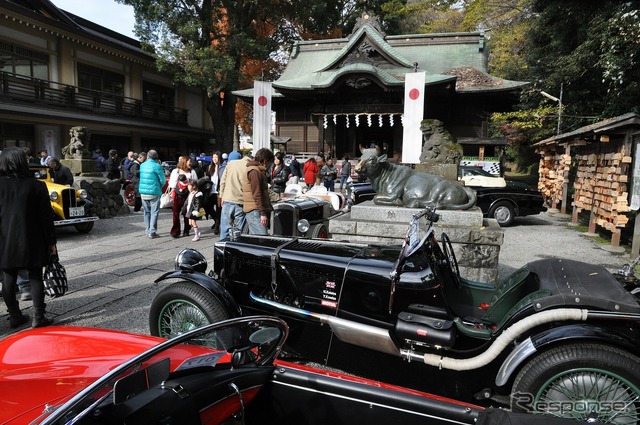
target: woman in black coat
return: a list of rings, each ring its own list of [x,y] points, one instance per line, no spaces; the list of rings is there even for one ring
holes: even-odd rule
[[[44,288],[42,279],[43,268],[48,262],[50,255],[57,254],[56,239],[48,191],[44,182],[39,181],[30,174],[25,153],[20,147],[8,147],[0,155],[0,268],[3,272],[2,295],[8,310],[11,328],[15,328],[27,322],[29,317],[22,314],[16,296],[16,283],[18,270],[28,270],[35,315],[32,323],[33,327],[47,326],[54,321],[45,317]]]
[[[271,189],[276,193],[280,194],[284,192],[286,187],[286,184],[289,179],[291,172],[290,168],[285,164],[284,159],[282,153],[278,152],[274,156],[274,161],[269,170],[269,180],[272,186]]]

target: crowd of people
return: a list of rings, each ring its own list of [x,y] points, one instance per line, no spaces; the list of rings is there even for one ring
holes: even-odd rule
[[[350,176],[351,166],[348,157],[344,157],[341,170],[337,169],[331,158],[325,159],[322,154],[306,160],[303,167],[292,154],[287,162],[283,153],[264,148],[257,151],[254,156],[234,151],[228,153],[212,152],[210,162],[204,165],[193,155],[178,157],[177,165],[169,175],[166,192],[171,199],[172,217],[172,226],[169,233],[173,238],[190,237],[193,229],[193,242],[201,239],[201,229],[198,223],[203,219],[212,219],[211,229],[214,235],[220,235],[220,241],[227,240],[234,228],[239,231],[246,227],[250,234],[267,234],[273,202],[281,198],[288,184],[306,184],[308,190],[314,186],[324,186],[324,190],[332,192],[336,190],[335,183],[339,179],[341,192]],[[143,158],[130,152],[129,157],[136,196],[140,196],[144,208],[146,233],[151,238],[157,237],[157,220],[164,184],[158,159],[151,158],[147,152]],[[150,161],[154,163],[153,167],[144,165]],[[134,211],[140,210],[135,206]]]

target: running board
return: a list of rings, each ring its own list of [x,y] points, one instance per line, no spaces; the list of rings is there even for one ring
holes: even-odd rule
[[[392,355],[400,357],[401,353],[390,336],[389,331],[385,329],[347,320],[324,314],[317,313],[283,304],[257,296],[250,291],[250,297],[253,302],[270,308],[277,311],[291,314],[299,318],[315,320],[323,324],[328,324],[333,332],[340,341]]]

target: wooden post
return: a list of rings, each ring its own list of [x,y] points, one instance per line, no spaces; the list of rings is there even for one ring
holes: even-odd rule
[[[612,246],[616,247],[620,246],[621,233],[621,229],[620,228],[616,228],[616,229],[612,231],[611,244]]]
[[[631,258],[634,258],[640,255],[640,219],[636,218],[634,226],[632,241],[631,254]]]
[[[568,183],[569,172],[567,164],[565,162],[564,167],[563,174],[562,195],[561,214],[566,214],[567,210],[568,192]],[[568,142],[565,146],[565,154],[568,158],[570,155],[570,147]]]
[[[595,208],[591,210],[589,220],[589,230],[588,228],[589,233],[595,233],[596,231],[596,222],[595,211],[594,213]]]

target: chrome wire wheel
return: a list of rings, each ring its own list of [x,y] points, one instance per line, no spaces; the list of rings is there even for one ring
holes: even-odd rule
[[[193,282],[181,281],[172,284],[160,291],[151,304],[149,316],[149,325],[151,335],[167,338],[171,338],[193,329],[212,323],[225,320],[231,317],[217,298],[208,290]]]
[[[557,346],[536,356],[527,363],[518,374],[514,381],[511,397],[511,407],[513,411],[533,413],[592,422],[615,424],[640,424],[640,358],[620,348],[598,343],[583,342]]]
[[[617,424],[637,424],[640,417],[640,390],[624,378],[613,373],[603,370],[585,368],[572,370],[555,376],[543,385],[535,400],[536,411],[540,413],[547,413],[555,416],[568,417],[581,421],[585,421],[591,418],[597,418],[604,423]],[[562,406],[571,406],[571,412],[563,412]]]
[[[159,320],[159,325],[160,335],[167,338],[172,338],[199,327],[206,325],[210,323],[205,314],[195,305],[187,301],[178,299],[166,304],[160,313]]]

